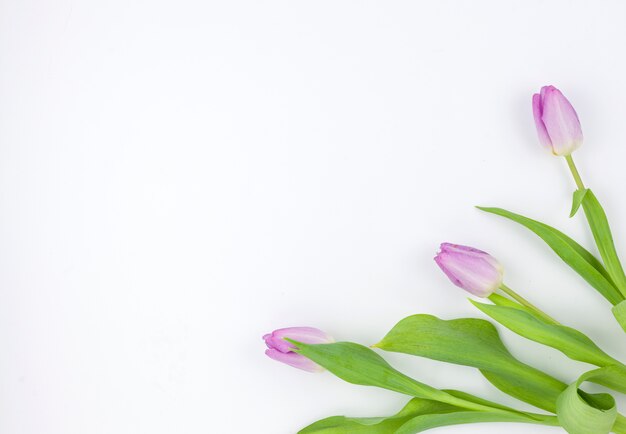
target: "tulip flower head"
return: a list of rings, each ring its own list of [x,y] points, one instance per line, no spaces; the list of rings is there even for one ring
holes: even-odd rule
[[[568,156],[582,144],[583,138],[581,127],[577,114],[573,107],[564,95],[556,88],[552,86],[543,86],[538,94],[534,94],[532,100],[532,105],[534,118],[540,142],[545,146],[551,150],[554,155],[561,156]]]
[[[503,267],[496,259],[487,253],[480,250],[465,246],[448,243],[443,243],[440,247],[440,251],[434,259],[442,270],[455,285],[479,297],[488,297],[502,285],[503,275]]]
[[[263,335],[263,338],[268,348],[264,353],[270,358],[300,369],[311,372],[320,372],[325,369],[304,356],[293,351],[296,347],[291,343],[284,339],[287,338],[306,344],[316,344],[333,343],[334,339],[322,331],[318,329],[310,327],[292,327],[275,330],[270,334]]]

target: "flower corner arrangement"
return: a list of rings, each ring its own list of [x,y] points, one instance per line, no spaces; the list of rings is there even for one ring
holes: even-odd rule
[[[445,320],[426,314],[418,314],[402,319],[377,343],[366,346],[351,342],[335,342],[331,336],[313,327],[294,327],[279,329],[263,337],[268,348],[265,353],[272,359],[309,372],[326,371],[349,383],[386,389],[405,395],[408,403],[395,414],[387,417],[357,418],[335,416],[320,420],[300,430],[299,434],[412,434],[443,426],[488,422],[509,422],[559,427],[571,434],[626,434],[626,416],[619,413],[613,394],[626,392],[626,366],[572,324],[563,324],[537,307],[505,283],[502,265],[491,255],[475,248],[443,242],[434,260],[453,284],[481,299],[470,303],[492,320],[469,318]],[[540,142],[556,156],[564,157],[575,181],[570,217],[576,215],[581,208],[595,241],[599,258],[562,232],[542,222],[499,208],[478,208],[523,226],[540,238],[575,272],[606,299],[616,321],[626,330],[626,276],[617,254],[606,214],[593,192],[585,186],[571,155],[582,144],[583,138],[579,119],[572,105],[558,89],[547,85],[532,97],[532,109]],[[384,352],[402,353],[475,368],[494,386],[504,393],[537,408],[534,412],[523,411],[458,390],[438,389],[397,371],[383,357]],[[557,378],[516,359],[504,345],[492,321],[527,339],[560,351],[570,359],[595,366],[577,378]],[[590,393],[588,382],[603,387],[602,393]]]

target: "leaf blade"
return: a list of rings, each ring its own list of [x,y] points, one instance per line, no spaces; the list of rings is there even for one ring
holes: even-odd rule
[[[432,400],[471,410],[521,414],[527,416],[529,414],[461,392],[441,390],[415,380],[394,369],[378,354],[368,347],[349,342],[342,342],[326,344],[306,344],[288,339],[287,340],[295,345],[294,351],[310,359],[341,379],[353,384],[378,387],[419,398]]]
[[[588,188],[581,201],[583,208],[597,246],[608,272],[616,286],[623,295],[626,295],[626,276],[618,256],[613,239],[607,216],[603,208],[591,190]]]
[[[588,337],[577,330],[558,324],[550,324],[528,311],[514,307],[491,305],[470,300],[474,306],[493,319],[517,334],[531,340],[556,349],[562,352],[571,359],[600,366],[607,366],[618,362],[603,351]]]
[[[569,216],[570,218],[574,216],[577,212],[580,207],[585,196],[589,190],[587,189],[578,189],[574,191],[571,211]]]
[[[602,376],[602,369],[590,371],[580,376],[578,380],[567,387],[567,388],[559,397],[557,401],[557,417],[561,425],[569,434],[606,434],[610,433],[617,419],[617,410],[614,399],[611,395],[605,394],[590,394],[584,393],[579,390],[579,386],[585,381],[593,381],[594,377]]]
[[[568,265],[609,301],[614,305],[624,300],[624,297],[615,286],[610,275],[601,262],[579,244],[565,234],[550,226],[540,222],[500,208],[484,207],[476,207],[483,211],[501,216],[520,224],[536,234]]]
[[[297,434],[413,434],[437,427],[461,424],[489,422],[518,422],[551,425],[557,425],[558,422],[554,416],[516,414],[509,414],[481,411],[468,411],[464,409],[435,401],[413,398],[396,414],[388,417],[364,418],[353,418],[341,416],[330,417],[318,421],[300,430]],[[454,391],[461,397],[466,398],[471,395]],[[478,402],[488,402],[478,398]]]
[[[387,417],[365,418],[354,418],[342,416],[334,416],[317,421],[299,431],[299,434],[382,434],[393,433],[404,424],[411,419],[421,415],[455,411],[460,410],[456,407],[435,401],[418,398],[412,398],[397,414]]]
[[[626,330],[626,301],[624,301],[612,307],[612,312],[614,316],[625,332]]]
[[[351,342],[341,342],[326,344],[307,344],[287,339],[297,346],[296,351],[318,364],[345,381],[353,384],[378,387],[420,398],[446,402],[449,395],[435,388],[415,380],[403,374],[392,367],[379,355],[367,347]]]
[[[446,362],[475,367],[495,386],[502,391],[523,401],[552,412],[556,410],[555,400],[568,385],[534,368],[519,361],[511,355],[502,342],[495,327],[487,321],[479,319],[468,319],[442,320],[433,316],[420,314],[410,316],[402,320],[375,346],[386,351],[399,352]]]
[[[433,428],[463,424],[493,422],[514,422],[537,423],[525,418],[496,413],[482,412],[461,411],[441,414],[433,414],[418,416],[410,420],[400,427],[394,434],[416,434]]]

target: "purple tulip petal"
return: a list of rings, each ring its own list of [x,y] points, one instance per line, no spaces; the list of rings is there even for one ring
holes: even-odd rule
[[[292,327],[275,330],[271,335],[276,338],[282,338],[286,337],[303,343],[312,344],[327,343],[333,339],[324,332],[318,329],[311,327]]]
[[[582,144],[583,138],[581,127],[578,117],[573,107],[567,99],[558,89],[553,86],[545,86],[541,88],[540,94],[534,94],[532,100],[533,114],[540,142],[545,146],[549,146],[554,155],[565,156],[569,155]]]
[[[264,352],[267,356],[275,360],[289,365],[296,368],[315,373],[323,371],[323,368],[318,365],[309,359],[299,354],[292,352],[284,353],[279,351],[275,349],[268,349]]]
[[[552,151],[552,143],[549,135],[543,122],[542,117],[542,110],[541,94],[534,94],[532,100],[533,114],[537,131],[539,137],[540,143]]]
[[[310,327],[291,327],[276,330],[270,334],[264,336],[263,338],[269,348],[274,348],[282,352],[287,352],[294,348],[294,345],[284,339],[285,337],[300,342],[310,344],[317,344],[333,342],[332,338],[321,330]]]
[[[454,284],[477,296],[486,297],[498,289],[502,283],[503,273],[503,269],[500,263],[490,255],[480,250],[465,246],[448,243],[442,243],[440,252],[435,257],[436,263]]]
[[[552,142],[553,152],[557,155],[568,155],[581,145],[583,138],[579,120],[574,108],[558,89],[552,87],[546,90],[543,105],[542,119],[545,125]]]
[[[268,348],[277,350],[281,352],[286,353],[292,350],[295,346],[281,337],[274,337],[274,333],[263,336],[263,338]]]
[[[276,330],[269,334],[264,335],[263,338],[268,348],[265,353],[271,358],[301,369],[311,372],[320,372],[322,368],[307,358],[295,352],[295,345],[284,339],[286,338],[308,344],[325,344],[334,342],[333,338],[322,331],[318,329],[310,327],[291,327]]]

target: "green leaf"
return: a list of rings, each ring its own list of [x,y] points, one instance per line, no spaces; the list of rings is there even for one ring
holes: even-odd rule
[[[318,421],[301,430],[298,434],[411,434],[421,432],[431,428],[450,425],[483,422],[514,422],[537,423],[548,425],[555,425],[559,423],[554,416],[545,416],[538,419],[519,414],[508,414],[478,411],[468,411],[464,409],[435,401],[413,398],[400,412],[393,416],[372,418],[352,418],[341,416],[335,416]],[[460,396],[467,396],[467,394],[460,394]]]
[[[503,405],[490,401],[484,399],[470,394],[462,391],[451,389],[442,389],[447,393],[458,398],[488,407],[509,411],[517,411]],[[541,420],[543,416],[538,415],[533,413],[528,413],[524,412],[525,415],[533,418],[537,420]]]
[[[617,418],[614,424],[612,429],[614,433],[622,434],[626,433],[626,417],[625,417],[618,413]]]
[[[438,427],[472,423],[495,422],[511,422],[538,423],[519,416],[512,416],[499,413],[482,412],[474,411],[459,411],[459,412],[436,414],[431,414],[419,416],[412,419],[407,422],[394,432],[394,434],[414,434]],[[546,425],[558,425],[555,423],[543,423]]]
[[[419,398],[432,400],[471,410],[521,414],[528,417],[528,414],[457,391],[446,391],[440,390],[415,380],[394,369],[379,355],[368,347],[349,342],[341,342],[329,344],[306,344],[287,339],[296,346],[295,351],[303,355],[326,369],[343,380],[353,384],[379,387]]]
[[[375,347],[388,351],[404,353],[446,362],[475,367],[493,384],[502,391],[523,401],[552,412],[556,410],[555,402],[560,393],[566,388],[566,384],[542,372],[515,359],[501,341],[497,331],[490,322],[479,319],[468,319],[442,320],[430,315],[420,315],[409,316],[399,322]]]
[[[557,401],[557,416],[561,424],[566,431],[571,434],[608,434],[612,430],[617,418],[617,411],[614,398],[608,394],[589,394],[581,392],[579,389],[580,384],[585,381],[590,381],[595,377],[604,375],[603,368],[598,370],[590,371],[584,374],[575,382],[570,385],[559,397]]]
[[[437,389],[417,381],[392,368],[382,357],[372,350],[359,344],[348,342],[341,342],[329,344],[306,344],[286,339],[298,347],[296,351],[318,364],[345,381],[353,384],[378,387],[416,397],[444,402],[448,402],[450,395]]]
[[[601,205],[591,190],[589,188],[582,201],[582,205],[597,246],[608,272],[616,286],[621,291],[622,295],[626,295],[626,277],[620,261],[617,254],[608,221],[605,213]]]
[[[587,189],[579,189],[573,192],[573,199],[572,206],[570,214],[570,218],[574,216],[578,210],[586,194],[589,190]]]
[[[406,418],[396,418],[392,417],[388,418],[351,418],[343,416],[333,416],[317,421],[297,432],[300,434],[386,434],[395,433],[397,429],[403,424]]]
[[[556,229],[545,224],[500,208],[493,208],[477,207],[481,210],[507,218],[524,226],[532,231],[545,241],[552,250],[567,264],[610,302],[614,305],[623,301],[624,297],[614,285],[612,279],[606,269],[593,255],[572,239]],[[592,194],[587,193],[583,202],[583,207]]]
[[[614,306],[613,306],[612,310],[613,314],[622,328],[626,331],[626,301],[624,301]]]
[[[626,366],[603,351],[588,337],[577,330],[558,324],[547,323],[533,313],[526,310],[522,306],[514,307],[499,305],[494,306],[477,302],[470,300],[477,308],[515,333],[534,341],[554,348],[562,352],[571,359],[596,365],[602,367],[586,380],[626,394]]]
[[[460,411],[452,413],[432,414],[427,414],[413,418],[400,427],[394,434],[413,434],[422,432],[437,427],[472,423],[493,422],[511,422],[534,423],[540,423],[530,419],[514,415],[508,415],[500,413],[491,413],[483,411]],[[546,421],[540,424],[545,425],[558,426],[558,421],[550,422],[546,416]]]
[[[457,407],[435,401],[417,398],[413,398],[402,410],[395,415],[388,417],[364,418],[352,418],[341,416],[330,417],[316,422],[299,431],[299,434],[380,434],[395,433],[397,429],[408,421],[420,415],[459,411],[461,410]]]
[[[539,343],[552,347],[562,352],[571,359],[600,366],[607,366],[618,362],[603,351],[589,338],[582,333],[572,328],[557,324],[550,324],[528,311],[513,307],[490,305],[470,300],[470,302],[484,313],[517,334]]]
[[[589,376],[584,380],[587,381],[592,382],[622,393],[626,394],[626,366],[619,364],[621,365],[615,365],[603,367],[589,372]]]

